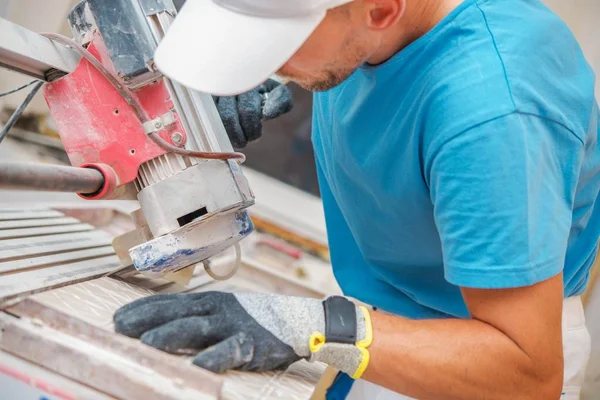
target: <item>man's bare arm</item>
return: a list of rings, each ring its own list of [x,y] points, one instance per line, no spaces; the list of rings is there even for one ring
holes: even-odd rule
[[[423,400],[432,399],[558,399],[561,393],[563,378],[563,363],[561,321],[563,294],[563,279],[561,274],[546,281],[525,288],[484,290],[463,288],[462,293],[473,319],[463,320],[455,319],[414,321],[377,312],[372,313],[374,331],[374,341],[370,349],[371,360],[363,378],[406,395]]]

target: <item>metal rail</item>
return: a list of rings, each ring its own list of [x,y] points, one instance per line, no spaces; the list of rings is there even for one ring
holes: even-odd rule
[[[84,194],[91,194],[99,192],[104,184],[104,178],[101,172],[94,169],[50,165],[22,163],[14,163],[0,162],[0,188],[5,189],[33,190],[42,191],[65,192],[72,192]]]
[[[75,69],[81,57],[74,51],[43,36],[0,17],[0,66],[44,81],[51,81],[71,72]]]

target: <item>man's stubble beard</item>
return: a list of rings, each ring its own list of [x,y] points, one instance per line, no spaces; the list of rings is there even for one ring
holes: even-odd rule
[[[349,78],[360,66],[366,62],[367,58],[367,52],[360,48],[353,50],[351,54],[345,54],[343,58],[336,62],[332,62],[326,65],[318,78],[312,77],[303,77],[292,74],[286,75],[285,71],[280,71],[279,75],[293,81],[304,89],[313,92],[322,92],[327,91],[341,84]],[[345,65],[345,67],[340,67],[340,65]],[[349,46],[344,48],[351,48]]]
[[[320,80],[316,80],[302,79],[294,80],[299,86],[306,90],[313,92],[322,92],[330,90],[344,82],[351,75],[352,75],[355,69],[344,71],[343,72],[337,71],[325,71],[324,73],[325,77]]]

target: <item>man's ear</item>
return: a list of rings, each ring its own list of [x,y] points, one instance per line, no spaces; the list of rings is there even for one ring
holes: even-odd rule
[[[401,18],[405,11],[406,7],[406,0],[364,0],[364,4],[367,12],[367,25],[370,29],[377,30],[385,30],[392,26]]]

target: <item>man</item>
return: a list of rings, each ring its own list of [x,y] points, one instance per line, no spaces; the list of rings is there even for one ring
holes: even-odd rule
[[[376,307],[370,311],[335,296],[322,303],[317,300],[255,294],[212,293],[148,298],[124,307],[115,316],[117,330],[168,352],[190,347],[199,351],[194,363],[217,372],[235,368],[256,371],[283,368],[301,358],[322,361],[343,371],[330,391],[330,397],[352,377],[357,379],[348,398],[383,399],[509,399],[578,399],[590,346],[579,295],[584,291],[595,256],[600,229],[600,150],[598,146],[598,108],[594,96],[594,77],[568,27],[537,0],[189,0],[156,54],[156,63],[165,73],[189,87],[223,96],[246,92],[276,72],[315,92],[313,138],[335,275],[345,294]]]

